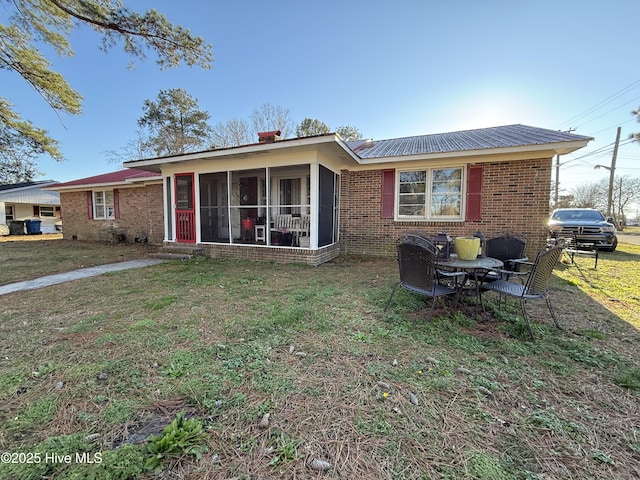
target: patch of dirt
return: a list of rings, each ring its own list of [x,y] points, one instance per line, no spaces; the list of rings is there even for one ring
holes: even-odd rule
[[[55,240],[63,240],[63,233],[55,233],[53,234],[24,235],[5,235],[7,236],[0,235],[0,242],[9,242],[32,241]]]
[[[121,426],[119,434],[113,440],[113,444],[116,448],[121,445],[126,443],[139,444],[146,442],[149,436],[159,436],[167,425],[172,422],[178,413],[183,412],[185,418],[190,418],[198,414],[193,408],[188,407],[185,399],[180,398],[156,403],[156,404],[142,409],[140,413],[140,419],[135,422],[126,424]]]
[[[507,337],[498,329],[499,323],[498,319],[492,318],[484,319],[475,323],[471,328],[461,328],[461,330],[476,338],[503,339]]]

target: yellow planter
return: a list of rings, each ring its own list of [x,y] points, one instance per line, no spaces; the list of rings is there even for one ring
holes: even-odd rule
[[[475,260],[478,255],[480,247],[480,239],[476,237],[457,237],[455,241],[455,246],[457,255],[459,259],[464,260]]]

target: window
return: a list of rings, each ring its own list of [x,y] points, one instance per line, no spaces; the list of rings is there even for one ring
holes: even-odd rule
[[[114,196],[113,191],[93,191],[94,196],[93,200],[94,207],[93,218],[98,219],[114,219],[115,217]]]
[[[44,217],[55,217],[55,207],[51,206],[40,206],[39,209],[39,216]]]
[[[397,204],[398,208],[397,214],[399,219],[424,220],[441,220],[462,219],[462,196],[463,168],[434,169],[429,169],[398,172]]]
[[[15,219],[14,216],[14,206],[12,205],[6,205],[5,209],[6,221],[8,222]]]
[[[280,211],[281,214],[300,214],[300,207],[291,207],[291,205],[299,205],[301,202],[301,191],[300,187],[301,183],[300,178],[288,178],[284,179],[280,179],[279,191],[280,193],[279,197]]]

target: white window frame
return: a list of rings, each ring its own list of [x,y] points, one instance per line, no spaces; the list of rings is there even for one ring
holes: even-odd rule
[[[53,206],[39,206],[38,209],[40,218],[41,217],[54,218],[55,216],[55,207]]]
[[[114,194],[113,190],[101,190],[97,191],[93,191],[93,219],[115,219],[115,211]]]
[[[460,164],[453,166],[448,166],[416,168],[397,170],[396,174],[394,198],[395,208],[395,220],[400,221],[464,221],[466,189],[466,168]],[[460,170],[460,187],[459,191],[452,191],[448,194],[460,196],[460,210],[458,215],[435,215],[431,214],[432,206],[433,182],[433,172],[439,170]],[[404,215],[400,214],[400,197],[409,194],[401,192],[401,175],[408,172],[425,172],[425,189],[424,194],[425,198],[423,207],[425,215]],[[423,192],[416,192],[420,195]]]
[[[15,209],[14,205],[7,205],[5,206],[6,220],[8,222],[14,220],[15,220]]]

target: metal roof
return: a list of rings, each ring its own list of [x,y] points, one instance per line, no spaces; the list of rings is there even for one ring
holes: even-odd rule
[[[131,182],[135,180],[150,179],[155,179],[159,177],[157,175],[146,171],[131,168],[98,175],[57,184],[52,187],[55,189],[62,189],[72,187],[95,185],[118,184]]]
[[[58,182],[51,180],[35,181],[0,185],[0,202],[13,203],[37,204],[44,205],[60,205],[59,193],[50,191],[46,191],[46,187],[54,186]]]
[[[432,134],[384,140],[360,140],[346,143],[361,159],[367,159],[427,154],[445,153],[491,149],[520,147],[556,143],[582,141],[587,141],[593,138],[564,132],[517,124],[512,125],[436,134]]]
[[[0,184],[0,191],[14,190],[18,189],[22,189],[32,187],[40,187],[51,184],[57,183],[56,181],[50,180],[44,180],[42,181],[34,181],[17,183],[9,184]]]
[[[548,156],[569,153],[585,146],[593,138],[564,132],[517,124],[512,125],[436,134],[432,134],[384,140],[361,140],[345,142],[337,134],[333,133],[298,138],[284,139],[271,143],[258,143],[169,156],[129,161],[125,162],[124,167],[142,169],[160,174],[164,165],[235,157],[240,158],[262,154],[277,154],[284,151],[304,148],[325,149],[325,153],[362,165],[408,160],[427,157],[436,158],[466,157],[483,155],[514,154],[541,152]]]

